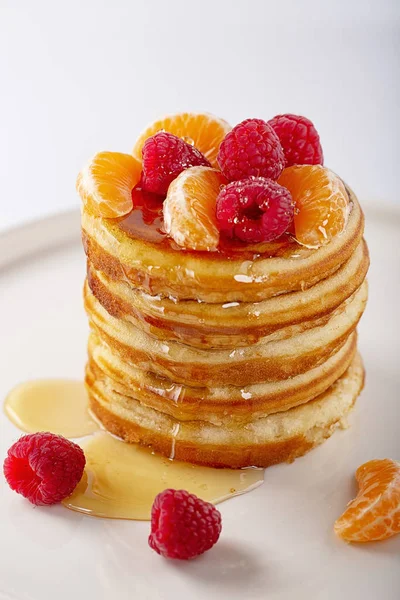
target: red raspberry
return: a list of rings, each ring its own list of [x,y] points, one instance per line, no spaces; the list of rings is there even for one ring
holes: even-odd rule
[[[229,181],[244,179],[251,176],[260,176],[276,180],[284,169],[285,161],[282,147],[277,136],[271,127],[264,121],[260,119],[247,119],[236,126],[226,135],[220,146],[217,158],[218,163],[223,173]]]
[[[268,121],[269,125],[273,128],[279,138],[281,144],[285,155],[286,162],[285,166],[308,164],[323,164],[323,153],[318,132],[311,121],[305,117],[291,114],[279,115]]]
[[[147,139],[142,149],[143,167],[142,181],[144,190],[150,192],[162,195],[166,195],[170,183],[184,170],[193,166],[205,166],[212,167],[209,162],[198,149],[176,136],[166,132],[160,132]]]
[[[149,546],[159,554],[167,558],[184,559],[191,559],[207,551],[218,541],[221,531],[221,514],[213,505],[200,499],[194,495],[184,490],[167,489],[159,494],[154,501],[151,518],[151,532],[149,538]]]
[[[86,461],[83,451],[79,446],[63,437],[49,433],[36,433],[23,436],[9,448],[3,467],[5,477],[11,489],[22,495],[35,505],[48,505],[57,503],[70,495],[81,479]]]
[[[278,238],[289,228],[294,216],[294,203],[288,189],[269,179],[258,177],[231,183],[224,187],[217,198],[216,209],[217,221],[221,232],[225,232],[230,237],[235,237],[247,243],[269,242]]]

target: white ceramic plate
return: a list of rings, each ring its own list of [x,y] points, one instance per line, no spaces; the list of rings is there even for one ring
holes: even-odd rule
[[[360,345],[367,371],[367,384],[352,416],[350,429],[338,432],[322,446],[291,465],[281,465],[267,470],[264,485],[248,494],[219,505],[223,516],[223,535],[217,546],[201,558],[187,563],[164,560],[147,547],[148,523],[90,518],[61,507],[35,508],[11,491],[1,477],[0,580],[0,600],[68,600],[72,599],[121,600],[279,599],[396,599],[400,597],[400,536],[384,542],[366,545],[347,545],[335,537],[331,526],[355,492],[353,474],[357,466],[371,458],[388,457],[400,459],[399,401],[400,309],[400,212],[394,209],[367,209],[367,234],[372,260],[370,275],[370,301],[360,327]],[[0,396],[4,397],[14,385],[32,378],[64,377],[81,378],[85,361],[87,329],[81,298],[85,261],[79,238],[79,214],[74,212],[30,224],[0,236],[0,303],[1,327]],[[8,448],[20,435],[19,431],[1,414],[0,459],[4,457]]]

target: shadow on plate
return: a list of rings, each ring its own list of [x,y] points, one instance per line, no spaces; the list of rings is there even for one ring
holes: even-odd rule
[[[225,589],[230,588],[237,590],[248,590],[250,586],[253,591],[257,589],[265,589],[265,585],[268,579],[268,570],[261,563],[255,550],[249,548],[243,545],[239,545],[222,539],[214,548],[200,557],[191,561],[170,561],[170,566],[189,576],[194,579],[199,579],[203,583],[206,572],[207,585],[220,586]]]

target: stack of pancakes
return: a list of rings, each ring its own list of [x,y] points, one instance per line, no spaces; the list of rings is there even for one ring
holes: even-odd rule
[[[114,220],[98,217],[84,207],[82,218],[83,238],[88,264],[84,295],[91,328],[86,381],[92,411],[109,431],[129,442],[140,442],[171,458],[218,467],[266,466],[296,458],[329,437],[336,427],[343,424],[363,385],[363,367],[356,348],[356,326],[364,310],[367,298],[366,274],[369,262],[367,247],[363,239],[364,218],[356,197],[349,189],[350,213],[345,231],[322,248],[310,249],[299,245],[289,238],[275,243],[240,246],[215,252],[189,252],[179,248],[156,227],[156,222],[151,227],[137,208],[127,219]],[[138,218],[144,218],[141,227],[137,227]]]

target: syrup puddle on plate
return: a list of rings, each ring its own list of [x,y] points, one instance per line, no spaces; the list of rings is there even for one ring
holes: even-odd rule
[[[10,392],[4,403],[4,412],[13,423],[20,429],[26,432],[48,431],[71,438],[82,437],[98,431],[100,427],[91,417],[88,410],[88,401],[86,392],[82,382],[70,380],[48,379],[44,380],[35,380],[20,384]]]
[[[112,518],[140,520],[149,520],[154,499],[158,493],[168,488],[183,489],[195,494],[201,498],[215,504],[233,496],[249,491],[262,483],[264,478],[263,470],[256,469],[234,470],[209,468],[171,460],[154,453],[138,445],[128,444],[102,431],[81,444],[87,460],[84,476],[71,496],[63,501],[64,506],[73,510],[96,516]]]
[[[48,380],[29,381],[16,387],[8,396],[4,405],[4,412],[18,428],[28,432],[47,431],[73,438],[89,436],[80,443],[86,455],[86,465],[83,477],[71,496],[63,501],[63,505],[69,509],[93,516],[121,519],[150,520],[151,508],[156,495],[167,488],[184,489],[195,494],[201,498],[215,504],[234,496],[250,491],[264,482],[264,473],[262,469],[245,469],[241,470],[215,469],[172,460],[152,452],[148,449],[134,444],[128,444],[104,431],[100,431],[100,427],[89,415],[87,396],[83,383],[69,380]]]

